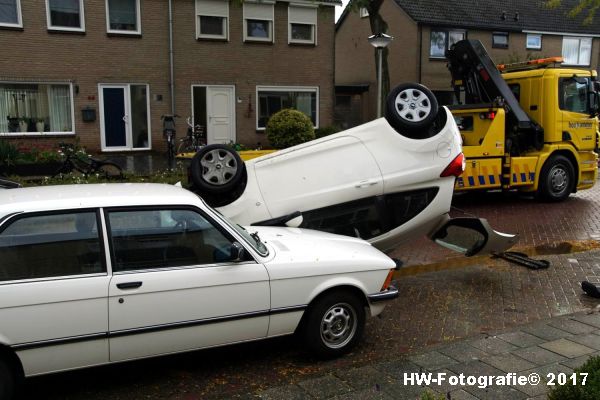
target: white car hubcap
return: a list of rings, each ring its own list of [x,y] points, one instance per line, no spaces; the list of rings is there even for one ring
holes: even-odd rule
[[[422,121],[430,115],[431,111],[431,102],[423,91],[416,89],[407,89],[397,94],[395,101],[395,106],[399,116],[405,120],[413,122],[418,122]]]
[[[228,151],[220,149],[216,149],[208,152],[202,157],[200,162],[202,166],[202,178],[207,182],[217,185],[223,185],[229,182],[234,177],[237,170],[237,163],[233,155]]]
[[[357,328],[357,320],[355,311],[351,306],[345,303],[341,303],[330,307],[324,315],[321,322],[321,337],[325,345],[330,348],[341,348],[351,341]]]

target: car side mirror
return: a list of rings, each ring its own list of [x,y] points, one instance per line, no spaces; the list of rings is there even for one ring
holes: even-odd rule
[[[239,243],[234,241],[231,245],[230,250],[230,261],[235,262],[241,262],[245,260],[245,250],[243,246]]]

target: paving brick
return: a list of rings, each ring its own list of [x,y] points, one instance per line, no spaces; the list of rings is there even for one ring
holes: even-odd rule
[[[267,400],[300,400],[313,399],[308,393],[298,386],[294,385],[287,385],[283,386],[271,388],[264,391],[260,392],[258,396],[262,399]]]
[[[532,325],[526,326],[520,329],[525,332],[541,338],[547,340],[554,340],[559,339],[570,336],[572,335],[570,333],[548,325],[545,323],[537,323]]]
[[[403,379],[405,373],[412,373],[423,372],[423,368],[409,361],[404,359],[395,360],[374,365],[374,368],[394,378],[399,380]]]
[[[568,340],[581,344],[596,350],[600,350],[600,335],[595,334],[593,333],[583,335],[576,335],[571,337],[570,336]]]
[[[335,375],[341,379],[355,390],[367,390],[365,389],[380,391],[381,387],[392,382],[392,378],[388,375],[379,370],[378,370],[371,366],[365,366],[365,367],[336,371]]]
[[[421,398],[422,393],[423,393],[428,389],[417,385],[403,385],[400,381],[395,383],[387,386],[383,389],[386,394],[397,400],[412,400]]]
[[[519,331],[511,332],[499,335],[496,337],[498,338],[519,347],[531,347],[546,341],[543,339],[525,332]]]
[[[458,361],[436,351],[433,351],[416,355],[409,357],[409,359],[415,364],[420,366],[430,371],[450,366],[450,365],[458,363]]]
[[[347,384],[335,376],[327,375],[328,376],[301,381],[298,385],[316,399],[326,399],[338,395],[344,394],[352,391],[352,388]]]
[[[458,375],[463,374],[466,376],[479,376],[483,375],[494,376],[503,375],[503,371],[500,370],[492,366],[481,361],[478,360],[465,363],[458,364],[448,367],[448,369]]]
[[[335,400],[392,400],[395,399],[384,392],[380,390],[366,389],[361,390],[337,396],[332,399]]]
[[[568,358],[575,358],[587,354],[592,354],[595,350],[583,345],[574,342],[566,339],[557,340],[541,344],[539,346],[546,349]]]
[[[534,368],[536,365],[517,356],[512,354],[503,354],[482,359],[483,362],[501,370],[505,372],[518,372],[529,369]]]
[[[567,358],[550,351],[537,346],[532,346],[534,347],[523,348],[512,352],[512,354],[516,355],[522,358],[539,366],[545,365],[562,361],[563,361]]]
[[[568,367],[568,368],[575,369],[581,367],[590,357],[595,356],[599,356],[600,352],[596,352],[596,353],[589,354],[574,358],[563,361],[559,364],[561,364]]]
[[[518,348],[518,347],[496,337],[489,337],[483,339],[477,340],[471,343],[472,346],[486,352],[486,353],[494,355],[494,354],[507,353],[514,350]]]
[[[460,390],[455,390],[451,392],[450,393],[450,398],[453,400],[478,400],[478,398],[469,393],[462,389],[458,389]]]
[[[485,388],[481,388],[472,386],[467,388],[466,386],[465,391],[482,400],[515,400],[524,399],[528,397],[525,393],[514,388],[509,386],[493,386]]]
[[[466,362],[481,359],[489,356],[489,354],[479,349],[472,346],[469,341],[465,341],[442,347],[437,349],[437,351],[450,357],[458,361],[462,362]]]
[[[596,329],[596,328],[590,325],[568,318],[558,318],[550,321],[548,324],[549,325],[567,332],[574,334],[589,333]]]
[[[596,327],[596,328],[600,328],[600,314],[599,314],[593,313],[595,314],[586,314],[573,316],[573,319],[586,324]]]

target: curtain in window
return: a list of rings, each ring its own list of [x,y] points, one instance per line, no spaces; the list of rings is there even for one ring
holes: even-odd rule
[[[296,104],[296,108],[299,112],[300,111],[308,116],[312,119],[312,93],[297,93]]]
[[[563,51],[562,51],[565,64],[578,64],[579,43],[579,39],[571,38],[563,38]]]
[[[136,0],[108,0],[109,7],[110,29],[117,30],[128,30],[133,31],[137,30],[137,13]]]
[[[0,0],[0,23],[18,24],[18,16],[17,3],[16,5],[17,0]]]
[[[49,113],[50,131],[55,132],[73,131],[71,116],[70,88],[66,85],[62,86],[54,85],[49,88],[48,93]]]
[[[56,26],[80,28],[81,27],[80,20],[80,10],[79,8],[80,4],[79,0],[49,0],[49,4],[51,23],[52,26]]]
[[[8,91],[5,87],[0,86],[0,133],[5,133],[9,132],[8,123],[9,122],[8,118],[10,115],[10,106],[11,108],[10,97]]]
[[[579,59],[579,64],[582,65],[590,65],[591,52],[592,48],[592,39],[590,38],[582,38],[580,42]]]

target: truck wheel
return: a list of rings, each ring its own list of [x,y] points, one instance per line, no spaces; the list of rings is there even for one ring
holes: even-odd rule
[[[201,192],[210,193],[225,193],[230,191],[237,187],[242,180],[244,172],[244,164],[237,152],[228,146],[216,144],[205,146],[198,151],[191,161],[191,177],[194,185],[198,187]]]
[[[361,338],[365,323],[365,309],[360,300],[354,295],[344,290],[327,294],[315,302],[307,311],[303,334],[306,345],[319,357],[328,358],[338,357],[350,351]]]
[[[12,399],[14,394],[15,388],[15,377],[13,372],[4,359],[0,359],[0,399]]]
[[[439,109],[437,100],[431,91],[425,86],[415,83],[405,83],[398,86],[391,91],[386,100],[386,118],[388,122],[399,133],[407,137],[414,139],[423,139],[431,136],[428,128],[432,125],[436,118]]]
[[[544,165],[541,171],[538,192],[538,196],[542,199],[547,201],[556,202],[564,200],[569,196],[572,191],[575,184],[574,169],[569,159],[561,155],[556,155],[549,158]]]

